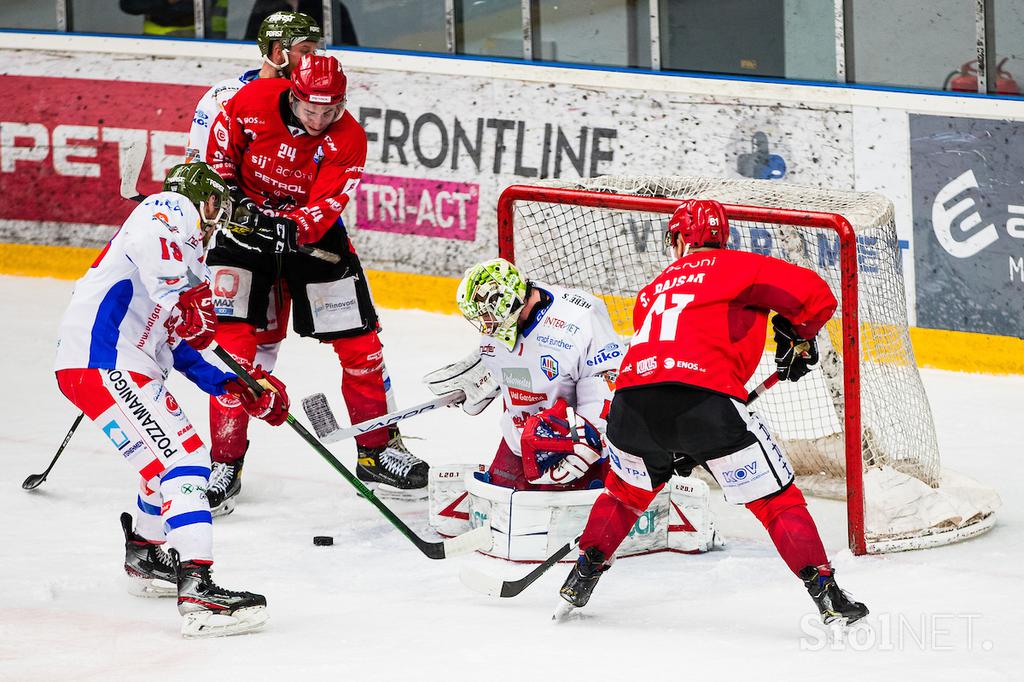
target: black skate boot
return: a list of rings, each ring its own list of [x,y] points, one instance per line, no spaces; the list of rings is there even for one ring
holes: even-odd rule
[[[838,623],[851,624],[865,617],[869,612],[868,608],[862,603],[853,601],[848,594],[839,588],[834,579],[835,571],[828,566],[822,567],[807,566],[799,572],[811,597],[817,606],[825,624]]]
[[[397,428],[389,428],[390,440],[384,448],[371,448],[357,447],[357,463],[356,470],[357,478],[383,498],[414,500],[424,499],[427,495],[428,464],[408,451]]]
[[[179,613],[183,616],[182,635],[187,638],[218,637],[245,633],[261,628],[267,621],[266,600],[263,595],[242,591],[232,591],[221,588],[212,581],[210,563],[191,561],[180,562],[177,551],[171,549],[170,554],[176,568],[178,604]]]
[[[207,491],[207,496],[212,516],[225,516],[233,512],[235,505],[235,497],[241,492],[240,477],[244,462],[244,455],[231,463],[213,462],[210,480]]]
[[[157,544],[151,542],[134,533],[132,515],[126,512],[121,514],[120,521],[125,537],[125,559],[124,568],[128,577],[127,588],[132,595],[143,597],[170,597],[176,595],[176,574],[170,556]]]
[[[566,603],[560,604],[554,615],[554,620],[559,620],[576,608],[581,608],[587,604],[596,585],[602,574],[610,567],[602,551],[592,546],[584,552],[573,567],[560,590],[559,594]]]

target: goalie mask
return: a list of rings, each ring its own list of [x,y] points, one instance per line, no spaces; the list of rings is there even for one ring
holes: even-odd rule
[[[494,338],[511,350],[515,345],[518,335],[518,316],[525,303],[528,286],[515,265],[499,257],[476,265],[467,270],[457,290],[457,304],[462,315],[483,334]]]

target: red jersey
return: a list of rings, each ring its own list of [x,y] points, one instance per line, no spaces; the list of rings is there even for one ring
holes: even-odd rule
[[[791,320],[798,334],[811,339],[831,317],[838,304],[826,283],[813,271],[767,256],[741,251],[716,249],[694,252],[676,261],[639,292],[632,317],[635,333],[620,369],[615,389],[662,383],[679,383],[699,387],[746,400],[745,383],[751,378],[764,349],[769,310],[775,310]]]
[[[206,159],[228,183],[237,185],[264,210],[290,218],[297,223],[299,245],[318,241],[337,220],[354,194],[363,172],[367,151],[366,133],[348,111],[320,135],[312,136],[303,130],[286,124],[282,110],[282,96],[290,87],[289,79],[271,78],[252,81],[234,95],[212,125]]]

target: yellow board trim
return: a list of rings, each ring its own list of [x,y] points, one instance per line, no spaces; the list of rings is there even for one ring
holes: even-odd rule
[[[1018,338],[954,331],[937,330],[911,327],[910,334],[918,366],[948,370],[996,374],[1024,374],[1024,340]],[[367,270],[376,304],[386,309],[414,309],[446,314],[458,314],[454,299],[459,280],[455,278],[375,270]],[[99,250],[77,247],[0,243],[0,274],[76,280],[81,277],[97,256]],[[606,300],[610,308],[618,308],[622,302],[614,299]]]

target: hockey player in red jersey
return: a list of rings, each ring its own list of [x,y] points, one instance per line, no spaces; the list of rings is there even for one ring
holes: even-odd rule
[[[232,395],[252,415],[278,426],[287,418],[288,400],[283,384],[256,367],[250,373],[267,388],[258,398],[235,376],[207,363],[198,352],[211,344],[217,327],[206,264],[206,247],[213,232],[231,217],[231,199],[223,180],[205,163],[175,165],[167,177],[163,191],[148,197],[134,210],[75,287],[70,304],[61,322],[55,370],[60,391],[98,426],[120,456],[141,475],[135,525],[127,512],[120,517],[126,544],[125,566],[131,593],[149,597],[177,596],[179,612],[183,615],[182,633],[188,638],[244,633],[264,625],[266,600],[262,595],[224,590],[212,582],[212,523],[206,491],[210,474],[210,459],[208,450],[164,382],[169,370],[176,369],[211,396]]]
[[[638,293],[633,316],[634,335],[621,366],[606,426],[611,466],[604,493],[595,502],[580,541],[580,557],[560,591],[565,608],[584,606],[620,543],[675,470],[685,476],[696,466],[704,466],[720,484],[727,502],[745,505],[765,527],[786,564],[804,583],[825,621],[857,621],[869,611],[838,588],[821,540],[786,457],[758,417],[745,406],[745,384],[753,374],[764,347],[769,311],[775,311],[776,362],[780,380],[798,381],[818,360],[815,337],[838,305],[826,283],[812,271],[763,255],[726,249],[730,230],[723,206],[712,200],[685,200],[671,217],[665,239],[676,260]]]
[[[257,79],[288,78],[305,55],[314,54],[322,45],[322,31],[314,19],[303,13],[283,11],[271,14],[261,22],[256,42],[263,59],[260,68],[247,71],[239,76],[221,81],[209,89],[200,100],[195,111],[186,149],[186,161],[207,159],[212,126],[234,95],[247,84]],[[240,491],[240,474],[243,458],[235,456],[234,442],[220,435],[230,433],[230,427],[245,419],[244,410],[232,401],[221,400],[214,403],[211,413],[213,471],[209,488],[215,516],[226,514],[233,510],[234,501],[230,499]],[[267,325],[256,332],[257,351],[253,362],[269,372],[273,372],[281,343],[286,336],[290,307],[290,296],[279,280],[268,297]],[[240,248],[246,248],[244,236],[236,236],[230,228],[216,234],[216,240],[235,241]]]
[[[347,79],[335,57],[306,55],[289,79],[260,79],[246,85],[229,102],[212,126],[208,159],[229,184],[236,199],[236,224],[250,231],[248,238],[218,244],[209,257],[217,312],[222,321],[216,340],[236,357],[251,361],[256,352],[256,330],[266,325],[269,297],[275,283],[282,282],[291,295],[294,331],[332,345],[343,369],[341,388],[352,424],[388,413],[389,383],[378,333],[378,319],[363,270],[340,217],[362,177],[367,145],[365,132],[346,108]],[[383,495],[420,499],[426,495],[427,465],[407,451],[397,430],[380,429],[357,437],[357,476]],[[220,486],[211,486],[212,503],[222,504],[238,491],[238,477],[246,448],[247,417],[226,400],[211,400],[211,426],[215,459],[226,465]],[[337,264],[306,254],[305,248],[338,255]]]

